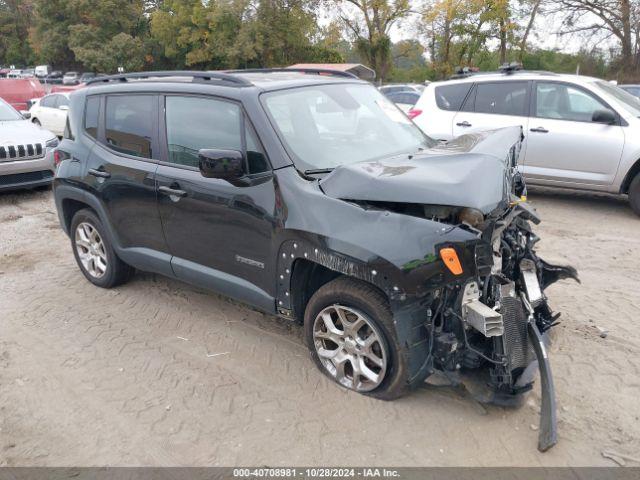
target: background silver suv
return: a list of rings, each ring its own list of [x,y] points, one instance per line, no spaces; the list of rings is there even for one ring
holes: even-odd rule
[[[515,125],[523,126],[525,137],[519,166],[529,184],[628,194],[632,208],[640,216],[640,100],[612,84],[596,78],[538,72],[519,71],[501,74],[478,74],[461,79],[429,84],[414,108],[419,113],[413,120],[424,132],[436,139],[449,139],[467,133]]]

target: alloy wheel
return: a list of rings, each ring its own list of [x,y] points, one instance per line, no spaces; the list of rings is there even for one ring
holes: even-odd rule
[[[388,357],[381,332],[366,315],[354,309],[339,305],[331,305],[322,310],[317,316],[314,322],[313,333],[314,346],[321,363],[328,373],[340,384],[355,391],[364,392],[370,391],[378,387],[384,379],[388,363]]]
[[[83,222],[77,225],[75,233],[75,243],[78,256],[85,270],[94,278],[101,278],[106,273],[107,267],[107,257],[105,247],[102,239],[96,228],[91,224],[87,222]]]

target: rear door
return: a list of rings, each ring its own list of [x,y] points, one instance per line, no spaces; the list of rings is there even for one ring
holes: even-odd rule
[[[158,97],[154,94],[135,93],[99,96],[100,121],[97,128],[92,125],[86,129],[91,136],[95,131],[98,140],[91,151],[84,175],[91,192],[98,197],[119,247],[126,250],[126,254],[137,267],[170,275],[170,259],[162,231],[156,198],[155,175],[159,153],[158,140]],[[87,109],[96,107],[89,104],[92,97],[88,96]]]
[[[592,122],[593,112],[600,109],[611,109],[607,103],[591,92],[577,85],[554,81],[536,81],[535,86],[528,132],[529,137],[524,169],[525,177],[536,183],[552,185],[609,185],[613,182],[621,157],[624,145],[624,133],[619,121],[613,125]]]
[[[473,89],[466,99],[460,111],[455,116],[453,120],[453,137],[468,133],[477,132],[512,126],[520,126],[526,130],[528,123],[528,117],[530,86],[530,82],[525,80],[507,80],[492,82],[477,82]],[[526,141],[521,148],[526,149]]]

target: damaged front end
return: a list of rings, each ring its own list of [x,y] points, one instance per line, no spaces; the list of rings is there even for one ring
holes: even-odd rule
[[[557,321],[559,314],[553,314],[543,290],[553,282],[561,278],[578,278],[574,268],[551,265],[539,258],[533,248],[539,238],[531,231],[530,222],[540,223],[535,213],[526,203],[518,202],[500,215],[487,219],[479,228],[479,241],[456,244],[443,244],[439,248],[453,248],[461,258],[468,258],[471,250],[474,261],[474,274],[445,287],[435,306],[431,332],[434,337],[434,367],[454,378],[459,378],[479,401],[507,406],[520,405],[524,393],[532,389],[536,371],[540,368],[542,393],[539,449],[544,452],[556,443],[556,427],[554,390],[549,360],[546,354],[547,332]],[[482,370],[480,377],[466,375],[471,370]]]

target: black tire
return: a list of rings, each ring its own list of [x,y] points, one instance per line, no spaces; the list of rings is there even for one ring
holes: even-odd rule
[[[360,393],[384,400],[393,400],[403,395],[409,391],[408,367],[408,356],[406,350],[398,343],[393,322],[393,316],[386,298],[382,292],[370,284],[348,277],[340,277],[323,285],[311,298],[306,306],[304,318],[305,340],[314,361],[320,370],[330,378],[338,383],[330,372],[326,369],[317,353],[314,341],[314,326],[315,320],[319,313],[329,306],[338,305],[354,309],[365,314],[381,335],[387,355],[387,363],[386,372],[381,383],[375,389]]]
[[[628,196],[630,205],[632,209],[636,214],[640,216],[640,173],[638,173],[632,181],[629,187]]]
[[[33,124],[37,124],[35,125],[41,126],[41,125],[40,121],[37,118],[33,118],[32,121]]]
[[[86,209],[82,209],[75,214],[72,220],[70,230],[70,235],[73,253],[77,263],[84,276],[93,284],[102,288],[111,288],[124,283],[132,276],[133,269],[119,258],[114,251],[103,225],[98,217],[92,210]],[[80,259],[78,248],[76,242],[76,233],[80,224],[88,224],[96,230],[101,239],[106,260],[106,268],[101,276],[97,277],[87,270]]]

